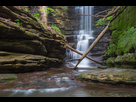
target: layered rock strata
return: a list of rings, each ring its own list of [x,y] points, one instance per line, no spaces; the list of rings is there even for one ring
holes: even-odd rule
[[[4,72],[4,70],[10,72],[23,72],[46,69],[52,66],[53,67],[60,67],[63,61],[63,59],[66,55],[65,56],[66,47],[64,41],[64,37],[61,36],[60,33],[55,30],[51,29],[51,27],[41,25],[38,20],[31,15],[31,14],[16,6],[1,6],[0,9],[0,51],[7,51],[5,52],[0,54],[0,72]],[[9,66],[3,64],[6,63],[6,62],[10,64]],[[22,60],[24,62],[18,62],[18,60]],[[7,57],[12,56],[11,60]],[[28,63],[30,64],[25,66],[25,64],[28,64]],[[11,69],[10,71],[7,69]],[[8,55],[6,55],[7,52]],[[14,69],[18,68],[17,69],[17,70]],[[3,56],[4,53],[5,55]]]

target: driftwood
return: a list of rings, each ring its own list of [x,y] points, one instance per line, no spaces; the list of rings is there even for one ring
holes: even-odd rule
[[[73,51],[81,55],[83,55],[83,54],[69,46],[70,45],[66,44],[67,47]],[[104,64],[102,63],[97,61],[91,58],[86,55],[85,57],[93,61],[102,65]],[[78,59],[69,59],[71,60],[67,60],[66,62],[74,60],[80,60]]]
[[[66,62],[71,61],[78,60],[80,59],[69,59],[71,60],[67,60]]]
[[[75,69],[76,69],[78,65],[84,58],[91,50],[98,42],[106,32],[108,29],[109,25],[109,23],[106,27],[100,34],[96,39],[91,45],[88,49],[81,57],[78,62],[74,68]]]

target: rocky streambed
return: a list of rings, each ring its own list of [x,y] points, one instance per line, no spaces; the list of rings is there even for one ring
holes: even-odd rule
[[[53,88],[67,87],[74,86],[84,86],[86,82],[92,85],[112,86],[117,87],[125,87],[136,88],[136,69],[124,69],[114,68],[106,69],[90,68],[90,70],[84,69],[86,70],[69,70],[61,68],[57,69],[52,69],[52,68],[50,69],[45,71],[41,71],[28,73],[8,74],[0,74],[0,90],[6,90],[25,89],[34,89]]]
[[[119,69],[115,68],[111,69],[102,69],[94,68],[87,70],[80,69],[76,70],[62,69],[64,68],[54,69],[50,68],[49,70],[33,72],[29,73],[8,74],[0,74],[0,97],[4,96],[15,97],[19,96],[20,97],[30,97],[28,96],[35,97],[58,97],[56,96],[63,97],[101,97],[105,96],[120,97],[127,97],[136,96],[135,81],[135,73],[136,73],[135,69],[131,70],[132,69]],[[120,86],[122,87],[117,87],[116,85]],[[129,88],[125,87],[129,85]],[[121,86],[123,86],[124,84],[125,88]],[[130,88],[130,86],[132,87],[134,88]]]
[[[60,69],[48,69],[50,70],[42,71],[27,73],[10,74],[0,74],[0,88],[1,92],[3,90],[22,90],[33,89],[37,89],[54,88],[68,87],[75,86],[81,86],[85,85],[83,84],[79,81],[75,80],[75,75],[74,77],[73,71]],[[13,80],[10,80],[11,79]],[[10,81],[7,81],[8,80]]]

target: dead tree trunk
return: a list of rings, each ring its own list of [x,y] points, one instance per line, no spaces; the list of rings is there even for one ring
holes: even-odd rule
[[[84,58],[91,50],[97,43],[102,37],[108,29],[109,25],[109,23],[106,27],[100,34],[92,44],[88,49],[81,57],[78,62],[74,68],[75,69],[76,69],[78,65]]]
[[[81,55],[83,55],[83,54],[69,46],[70,45],[66,44],[67,47],[73,51]],[[86,55],[85,57],[93,61],[102,65],[104,64],[102,63],[97,61],[91,58]],[[69,59],[71,60],[67,60],[67,61],[78,60],[80,59]]]

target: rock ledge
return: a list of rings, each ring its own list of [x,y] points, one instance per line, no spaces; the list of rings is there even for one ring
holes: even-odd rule
[[[136,69],[125,69],[113,68],[109,68],[111,69],[107,69],[101,70],[103,69],[96,70],[92,70],[85,72],[79,74],[81,75],[77,75],[76,78],[84,80],[89,81],[100,83],[106,84],[119,85],[129,85],[136,86]]]

